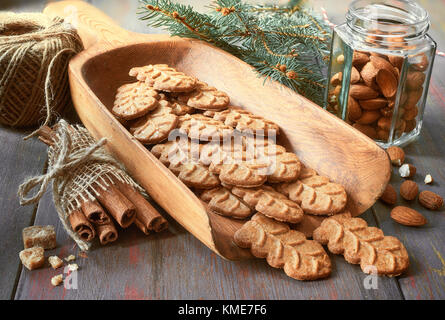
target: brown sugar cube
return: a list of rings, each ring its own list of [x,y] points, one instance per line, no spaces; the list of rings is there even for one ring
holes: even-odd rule
[[[53,269],[56,269],[61,267],[62,265],[63,267],[63,261],[57,256],[50,256],[48,259],[49,262]]]
[[[64,275],[61,274],[57,275],[51,278],[51,283],[53,286],[57,286],[61,284],[63,281],[63,276]]]
[[[19,257],[22,263],[27,269],[31,270],[39,268],[43,266],[45,260],[44,259],[44,249],[41,247],[34,247],[26,249],[23,250],[19,253]]]
[[[49,225],[47,226],[31,226],[23,229],[22,234],[25,248],[30,248],[35,246],[39,246],[45,249],[52,249],[56,247],[56,235],[55,231],[54,226]]]

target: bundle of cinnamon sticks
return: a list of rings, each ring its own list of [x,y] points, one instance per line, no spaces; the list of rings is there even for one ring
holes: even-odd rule
[[[131,185],[120,181],[114,178],[107,178],[112,180],[108,187],[104,189],[100,187],[95,188],[96,192],[96,200],[86,200],[81,204],[80,208],[70,213],[68,217],[71,227],[80,237],[84,241],[90,242],[97,236],[102,245],[115,241],[118,237],[118,233],[115,225],[115,221],[121,228],[127,228],[134,223],[138,229],[147,235],[153,231],[160,232],[168,227],[168,223],[154,207]],[[47,145],[51,145],[54,143],[55,133],[50,127],[44,126],[39,131],[39,139]]]

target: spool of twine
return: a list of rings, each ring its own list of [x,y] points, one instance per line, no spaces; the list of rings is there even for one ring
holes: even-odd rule
[[[67,68],[69,59],[83,49],[82,42],[74,28],[59,17],[51,18],[41,13],[22,13],[18,14],[9,12],[0,13],[0,123],[6,125],[14,127],[27,127],[34,126],[42,122],[47,125],[52,115],[61,113],[64,107],[69,104],[70,95]]]

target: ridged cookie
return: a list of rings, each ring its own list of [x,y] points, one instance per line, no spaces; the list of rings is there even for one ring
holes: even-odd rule
[[[293,223],[298,223],[302,221],[304,213],[302,209],[294,202],[290,200],[285,196],[276,191],[272,188],[267,186],[262,186],[262,187],[251,189],[246,188],[234,187],[231,190],[232,193],[243,200],[248,205],[268,217],[279,221]]]
[[[189,106],[197,109],[206,110],[217,110],[217,111],[226,109],[230,101],[230,100],[227,94],[214,88],[210,86],[206,83],[198,80],[195,90],[189,93],[185,93],[177,94],[178,101],[183,103]]]
[[[253,255],[259,258],[266,258],[269,265],[275,268],[283,268],[285,272],[288,276],[298,280],[314,280],[324,278],[330,275],[331,271],[331,263],[329,258],[322,246],[315,241],[307,240],[304,234],[295,230],[291,230],[287,224],[278,222],[259,213],[256,213],[249,222],[245,223],[242,228],[237,231],[234,236],[234,242],[239,246],[243,248],[250,248]]]
[[[137,78],[138,80],[143,82],[157,90],[172,92],[189,92],[194,90],[197,85],[197,81],[194,77],[188,76],[165,64],[155,64],[141,67],[137,67],[133,68],[129,71],[129,75]]]
[[[328,246],[329,251],[335,254],[342,254],[349,263],[354,264],[359,264],[365,273],[371,273],[376,272],[380,275],[397,276],[405,272],[409,266],[409,256],[403,244],[396,238],[384,235],[381,229],[368,226],[365,220],[358,218],[354,218],[348,213],[334,216],[323,221],[320,227],[315,230],[312,237],[317,241]]]
[[[214,119],[224,122],[225,124],[243,132],[249,132],[258,136],[279,135],[279,126],[272,122],[260,116],[254,114],[248,111],[233,106],[228,109],[220,112],[216,112],[212,115]]]
[[[333,215],[343,211],[347,203],[347,195],[343,186],[330,182],[329,178],[323,176],[319,176],[314,170],[304,167],[301,172],[298,180],[291,183],[284,183],[276,186],[277,190],[287,196],[292,200],[299,204],[305,213],[316,215]]]
[[[146,114],[157,107],[159,95],[153,88],[142,82],[135,82],[137,83],[124,84],[118,88],[113,106],[111,110],[114,115],[120,119],[126,120],[130,120],[138,118]]]
[[[193,108],[189,106],[184,103],[177,100],[177,98],[176,98],[171,95],[160,94],[161,99],[167,100],[170,104],[170,106],[172,109],[173,113],[179,116],[185,115],[187,114],[191,114],[195,112],[195,108]]]
[[[151,150],[152,154],[158,158],[165,165],[185,184],[190,187],[201,189],[211,189],[220,186],[220,181],[217,176],[210,172],[207,166],[200,164],[198,160],[199,156],[200,144],[193,144],[192,142],[179,140],[180,141],[170,141],[164,144],[155,145]]]
[[[231,191],[223,187],[218,187],[218,188],[207,190],[201,193],[200,197],[204,202],[208,203],[208,209],[215,213],[233,218],[240,219],[245,219],[249,217],[253,214],[253,210],[230,192]]]
[[[167,139],[171,131],[176,128],[178,121],[178,117],[172,113],[172,109],[160,100],[158,107],[155,110],[139,119],[135,120],[130,126],[129,132],[138,140],[146,144],[153,144],[161,142]]]
[[[203,141],[223,141],[224,138],[231,136],[233,132],[233,128],[225,125],[221,122],[204,116],[200,114],[195,114],[191,115],[187,115],[181,116],[179,119],[178,129],[182,132],[186,134],[191,139]]]
[[[201,163],[209,164],[209,170],[214,173],[219,175],[221,182],[232,185],[249,188],[261,186],[266,182],[267,178],[266,174],[268,164],[263,164],[259,162],[255,162],[254,159],[250,159],[246,158],[246,153],[241,150],[230,150],[224,151],[224,147],[218,144],[210,143],[202,147],[200,158]]]

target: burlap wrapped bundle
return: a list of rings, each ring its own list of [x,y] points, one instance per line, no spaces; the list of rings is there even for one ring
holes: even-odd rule
[[[27,179],[19,188],[18,193],[21,205],[35,204],[40,201],[52,181],[53,200],[60,219],[66,231],[82,250],[89,250],[90,244],[84,241],[70,227],[68,216],[75,210],[80,208],[81,204],[87,200],[94,201],[98,193],[117,181],[131,185],[146,198],[148,197],[144,190],[129,176],[121,164],[110,155],[103,147],[107,140],[103,138],[96,142],[87,129],[79,125],[70,126],[63,118],[56,126],[55,137],[56,142],[48,148],[48,168],[45,174]],[[38,189],[32,196],[26,197],[34,188]]]
[[[37,125],[41,120],[45,119],[45,125],[50,121],[50,115],[60,113],[70,100],[67,68],[69,59],[83,49],[82,43],[75,29],[58,17],[52,18],[40,13],[22,13],[18,14],[9,12],[0,13],[0,123],[14,127],[24,127]]]

